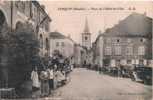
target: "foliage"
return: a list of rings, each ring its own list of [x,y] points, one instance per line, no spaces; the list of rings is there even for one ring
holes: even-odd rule
[[[24,81],[25,80],[29,79],[30,77],[30,73],[32,70],[32,68],[35,62],[32,60],[36,57],[40,57],[38,56],[39,48],[39,43],[37,39],[36,37],[35,39],[34,33],[20,32],[15,32],[15,33],[11,35],[12,41],[11,39],[11,44],[10,42],[8,48],[10,51],[9,50],[10,61],[13,66],[14,64],[13,68],[11,67],[10,69],[14,71],[12,72],[15,72],[17,76],[20,75],[18,76],[22,75],[22,77],[18,77],[20,78],[16,80],[20,80],[19,79]]]
[[[39,58],[39,42],[34,32],[30,31],[27,31],[30,29],[23,29],[13,32],[9,32],[4,35],[1,35],[0,38],[0,57],[3,59],[5,56],[7,59],[7,65],[4,67],[7,67],[9,76],[9,82],[10,86],[17,86],[21,84],[26,80],[30,79],[30,75],[33,67],[37,61],[33,61],[37,58]]]

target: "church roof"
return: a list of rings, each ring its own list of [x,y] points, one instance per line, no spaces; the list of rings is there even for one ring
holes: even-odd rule
[[[136,13],[132,13],[132,14],[128,16],[128,17],[123,20],[119,22],[120,23],[111,28],[106,30],[104,34],[104,35],[119,36],[139,36],[148,37],[149,35],[149,38],[152,34],[151,35],[152,31],[152,19],[148,17],[145,15]]]

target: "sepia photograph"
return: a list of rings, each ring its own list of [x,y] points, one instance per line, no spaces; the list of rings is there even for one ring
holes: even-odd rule
[[[153,79],[153,41],[152,37],[153,33],[153,0],[0,0],[0,100],[153,100],[153,89],[152,85]]]

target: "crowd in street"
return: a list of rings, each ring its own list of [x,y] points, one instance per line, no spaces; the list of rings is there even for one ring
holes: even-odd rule
[[[34,67],[32,73],[31,71],[32,88],[32,96],[33,98],[49,96],[51,93],[52,95],[53,90],[57,88],[59,86],[59,82],[62,85],[64,85],[66,82],[70,72],[72,71],[70,62],[68,58],[66,58],[61,54],[57,51],[55,51],[53,55],[53,57],[51,57],[46,63],[48,64],[44,64],[43,68],[41,68],[37,66]]]

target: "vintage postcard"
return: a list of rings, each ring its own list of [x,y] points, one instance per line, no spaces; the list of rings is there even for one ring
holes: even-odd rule
[[[118,1],[110,0],[0,0],[0,100],[45,100],[153,100],[153,90],[152,83],[153,79],[152,75],[153,65],[153,41],[152,37],[153,33],[153,1],[149,0],[145,1],[127,0],[116,0]]]

